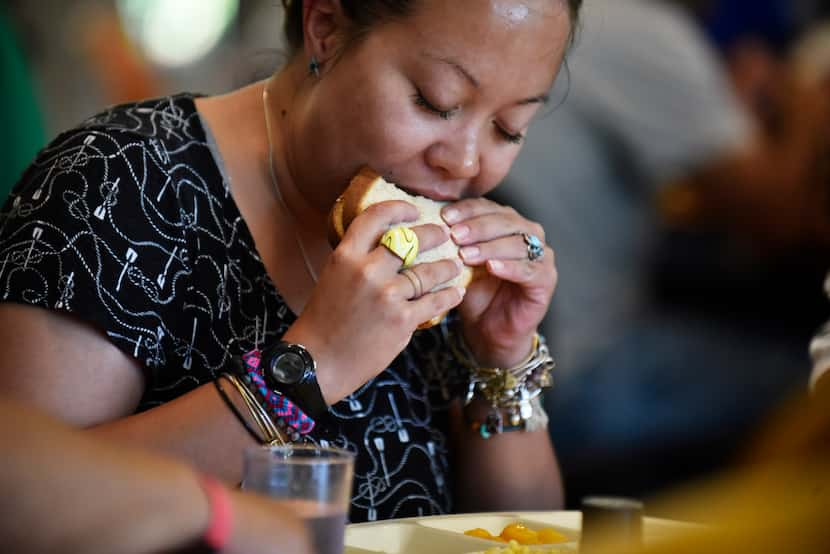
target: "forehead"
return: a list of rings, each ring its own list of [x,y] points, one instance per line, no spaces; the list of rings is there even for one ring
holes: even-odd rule
[[[530,87],[532,82],[543,90],[550,86],[564,54],[570,31],[569,14],[566,1],[561,0],[420,0],[412,16],[396,26],[395,33],[415,51],[429,57],[453,60],[461,65],[484,86],[520,81]]]

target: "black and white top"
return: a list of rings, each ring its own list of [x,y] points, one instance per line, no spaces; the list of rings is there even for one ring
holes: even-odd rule
[[[114,345],[139,361],[145,372],[146,388],[139,410],[146,410],[177,397],[210,380],[227,366],[231,358],[280,338],[295,318],[266,273],[251,235],[235,203],[190,94],[113,107],[54,139],[38,156],[8,198],[0,216],[0,294],[3,299],[71,313],[103,330]],[[438,327],[417,334],[389,368],[331,409],[335,423],[327,437],[315,430],[312,437],[356,452],[351,522],[444,513],[452,509],[447,432],[447,404],[465,377],[452,361]]]

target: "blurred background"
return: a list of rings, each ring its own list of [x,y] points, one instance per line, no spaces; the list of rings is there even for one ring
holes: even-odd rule
[[[573,51],[554,88],[552,105],[532,128],[517,165],[494,196],[543,223],[556,254],[561,281],[543,330],[558,361],[557,384],[546,400],[571,509],[587,494],[617,494],[643,498],[700,479],[742,461],[783,401],[806,399],[811,364],[806,350],[811,336],[830,312],[821,286],[830,262],[830,2],[823,0],[586,0],[584,19]],[[0,60],[2,71],[0,193],[5,197],[37,150],[53,137],[110,104],[176,92],[222,93],[270,74],[281,62],[281,3],[277,0],[5,0],[0,6]]]

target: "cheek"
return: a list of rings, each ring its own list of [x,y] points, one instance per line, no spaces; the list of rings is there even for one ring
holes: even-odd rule
[[[406,95],[363,97],[358,102],[358,109],[351,114],[343,127],[351,130],[351,136],[345,137],[354,156],[363,156],[364,160],[380,167],[392,167],[412,159],[425,149],[432,139],[432,129],[417,118],[410,100]]]
[[[509,171],[518,154],[519,149],[511,146],[493,145],[489,151],[482,152],[481,161],[480,172],[478,176],[471,185],[471,195],[479,196],[488,193],[501,183]]]

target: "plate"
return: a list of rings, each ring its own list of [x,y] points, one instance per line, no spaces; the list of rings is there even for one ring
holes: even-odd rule
[[[570,541],[550,546],[568,551],[577,551],[581,522],[581,513],[577,511],[549,511],[545,512],[508,512],[419,517],[347,525],[345,554],[402,554],[417,553],[440,554],[460,554],[479,553],[495,546],[505,546],[497,542],[464,535],[464,531],[479,527],[497,536],[507,524],[519,522],[532,529],[551,527],[567,536]],[[644,517],[643,521],[644,541],[649,542],[663,538],[675,531],[692,527],[690,524],[669,520]]]

